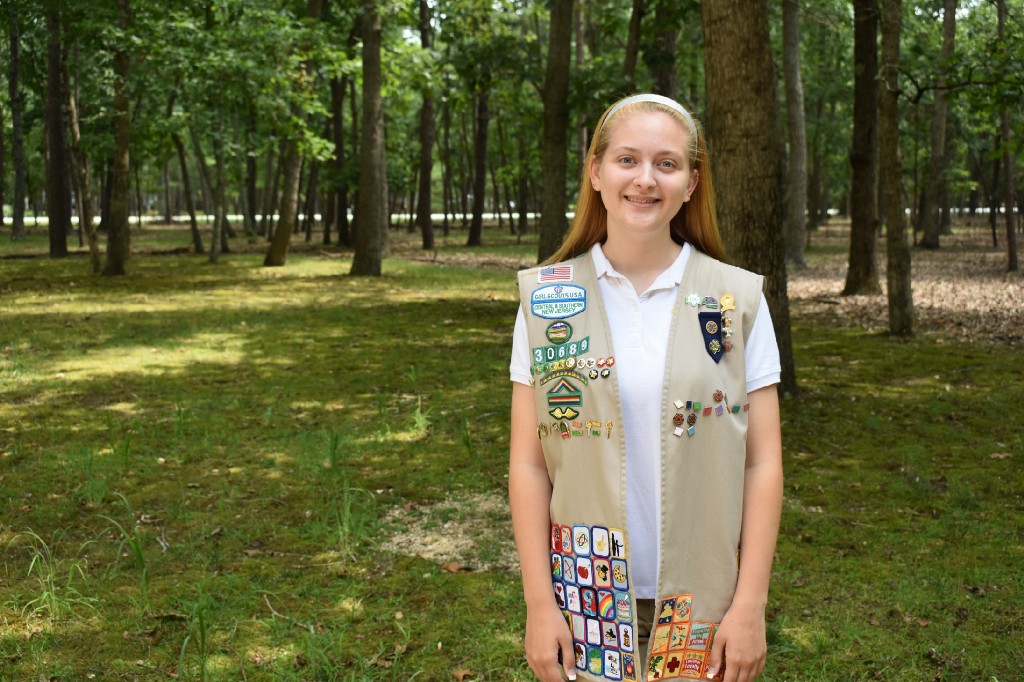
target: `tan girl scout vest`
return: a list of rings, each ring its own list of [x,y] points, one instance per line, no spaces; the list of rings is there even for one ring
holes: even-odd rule
[[[518,273],[521,301],[527,323],[539,434],[553,488],[551,503],[551,564],[555,597],[572,630],[576,665],[581,679],[633,681],[704,677],[716,628],[731,603],[738,572],[747,415],[744,345],[759,306],[764,278],[722,263],[693,249],[688,259],[673,310],[662,396],[650,396],[659,401],[662,414],[661,461],[661,538],[658,597],[648,660],[642,661],[635,640],[635,599],[630,579],[631,566],[655,557],[631,556],[627,534],[625,445],[613,345],[591,255]]]

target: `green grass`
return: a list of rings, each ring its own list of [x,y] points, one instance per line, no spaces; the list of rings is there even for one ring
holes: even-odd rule
[[[381,547],[397,528],[384,520],[389,512],[411,509],[429,531],[476,518],[478,532],[467,565],[494,565],[509,545],[506,521],[436,502],[504,495],[508,404],[507,363],[516,303],[514,264],[531,262],[535,246],[489,231],[489,246],[467,259],[458,232],[440,245],[436,259],[400,242],[379,279],[350,279],[346,254],[296,246],[285,268],[262,269],[258,244],[213,266],[190,254],[135,256],[124,278],[93,278],[84,258],[0,260],[0,636],[0,679],[287,680],[452,680],[454,670],[472,670],[472,680],[532,680],[522,656],[523,613],[518,575],[509,570],[454,571],[443,562],[391,553]],[[1024,432],[1019,414],[1024,397],[1024,349],[959,343],[932,335],[908,342],[796,314],[793,332],[802,394],[783,403],[787,495],[769,610],[770,664],[764,680],[1015,680],[1024,668],[1024,537]],[[181,230],[148,229],[134,236],[138,247],[161,252],[189,243]],[[16,245],[20,253],[46,251],[42,234]]]

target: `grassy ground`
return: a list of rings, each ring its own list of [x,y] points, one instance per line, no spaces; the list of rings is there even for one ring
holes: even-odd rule
[[[517,575],[506,559],[510,533],[503,507],[482,503],[504,496],[508,399],[507,359],[516,303],[514,265],[531,261],[534,249],[493,232],[471,260],[458,247],[462,234],[441,246],[436,262],[400,245],[381,279],[349,279],[346,254],[296,249],[285,268],[264,269],[258,251],[226,255],[217,267],[189,254],[136,256],[125,278],[91,278],[85,260],[7,259],[0,266],[0,680],[530,680],[521,652],[523,617]],[[793,329],[801,394],[783,403],[787,496],[769,614],[770,658],[765,680],[1018,680],[1024,678],[1024,474],[1020,405],[1024,400],[1024,351],[1020,346],[967,343],[932,335],[906,342],[798,312]],[[160,252],[189,243],[183,233],[149,229],[135,237],[138,247]],[[451,554],[415,549],[439,539],[464,540]],[[23,254],[45,252],[44,236],[13,246]]]

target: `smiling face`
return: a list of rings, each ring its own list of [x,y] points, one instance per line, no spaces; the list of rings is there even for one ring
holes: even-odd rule
[[[623,237],[633,239],[663,238],[669,235],[669,223],[694,191],[699,175],[692,170],[689,158],[690,133],[667,113],[655,111],[639,111],[620,114],[622,118],[614,122],[608,144],[601,157],[594,159],[590,166],[589,177],[607,211],[608,239]]]

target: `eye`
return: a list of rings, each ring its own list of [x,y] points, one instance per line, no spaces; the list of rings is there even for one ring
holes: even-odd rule
[[[626,155],[619,158],[619,162],[623,164],[632,164],[636,162],[633,156]]]
[[[677,166],[676,162],[667,159],[660,162],[659,166],[666,169],[675,169]]]

